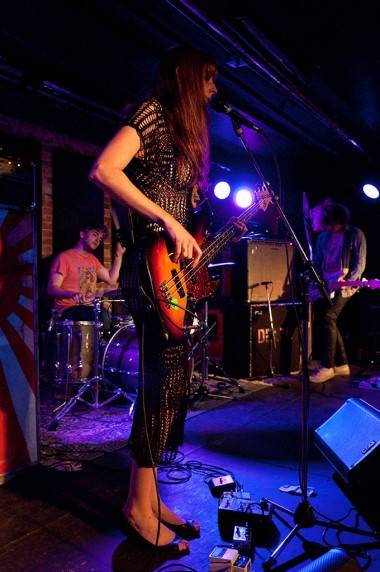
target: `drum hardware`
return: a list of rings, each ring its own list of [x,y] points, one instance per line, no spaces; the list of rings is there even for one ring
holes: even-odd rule
[[[103,339],[109,339],[112,335],[115,330],[126,322],[131,319],[129,315],[125,313],[127,312],[116,314],[114,312],[114,307],[111,305],[114,303],[122,303],[126,305],[126,300],[121,298],[121,292],[119,288],[115,290],[109,291],[103,296],[101,301],[103,309],[107,317],[105,321],[105,328],[103,331]]]
[[[198,327],[202,334],[200,339],[193,345],[189,351],[188,358],[189,360],[193,359],[195,352],[200,348],[201,359],[200,376],[200,383],[195,393],[197,397],[216,397],[233,401],[234,397],[224,395],[217,391],[210,392],[209,385],[210,378],[212,375],[212,379],[231,386],[237,387],[240,393],[244,393],[244,390],[237,379],[223,375],[209,374],[208,336],[217,323],[214,323],[210,326],[208,322],[208,300],[203,300],[203,321],[200,321]],[[225,373],[222,368],[218,368],[221,373]]]
[[[76,404],[79,401],[95,409],[102,407],[121,396],[132,402],[131,410],[134,404],[134,398],[115,384],[99,375],[99,359],[100,337],[99,333],[101,326],[99,319],[101,311],[101,305],[104,300],[97,298],[92,303],[94,308],[95,318],[93,330],[93,366],[92,377],[84,378],[83,383],[75,394],[68,401],[66,400],[53,410],[54,415],[47,429],[52,431],[56,429],[59,422]],[[73,370],[73,366],[70,362],[70,351],[72,347],[72,331],[68,329],[64,369],[66,387],[68,387],[69,375]],[[105,390],[112,395],[103,401],[99,401],[99,386],[102,380],[106,387]],[[86,400],[84,396],[87,391],[92,391],[93,397],[93,401]],[[61,342],[57,333],[57,346]],[[77,363],[82,363],[83,368],[82,356]],[[58,357],[57,364],[61,366]],[[73,322],[69,325],[72,326]]]

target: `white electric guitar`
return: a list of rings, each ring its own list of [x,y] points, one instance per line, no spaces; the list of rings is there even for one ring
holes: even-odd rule
[[[334,275],[325,280],[326,288],[331,298],[333,299],[337,291],[341,290],[343,288],[360,288],[364,287],[372,289],[380,289],[380,279],[374,279],[366,280],[368,279],[354,280],[344,280],[344,277],[347,273],[347,271],[339,274]],[[313,285],[309,289],[308,298],[310,302],[314,302],[322,296],[318,288]]]

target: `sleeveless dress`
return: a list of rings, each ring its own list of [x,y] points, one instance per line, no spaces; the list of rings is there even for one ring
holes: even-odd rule
[[[132,212],[133,246],[128,250],[122,278],[124,293],[136,325],[140,354],[140,369],[138,394],[129,444],[131,455],[140,467],[157,466],[158,462],[172,459],[182,442],[189,394],[189,364],[186,343],[172,344],[165,339],[159,317],[147,303],[144,296],[135,294],[143,282],[142,265],[144,257],[143,238],[149,233],[162,230],[157,224]],[[160,102],[154,98],[143,102],[125,124],[135,128],[140,138],[140,148],[138,154],[127,167],[126,173],[139,190],[169,213],[186,228],[190,226],[193,210],[191,202],[191,176],[190,169],[179,171],[176,158],[176,153],[165,118],[165,112]]]

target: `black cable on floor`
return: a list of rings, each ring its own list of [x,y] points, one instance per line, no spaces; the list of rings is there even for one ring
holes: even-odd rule
[[[163,571],[170,572],[181,572],[185,571],[190,572],[200,572],[195,569],[191,567],[184,564],[168,564],[158,569],[156,572],[165,572]]]
[[[242,490],[242,485],[237,481],[233,472],[225,468],[200,462],[201,461],[193,460],[185,461],[185,457],[183,453],[179,453],[175,461],[167,463],[162,463],[159,465],[160,471],[165,473],[166,478],[159,477],[159,483],[164,484],[182,484],[188,482],[194,473],[199,474],[204,476],[204,481],[207,485],[210,479],[227,475],[231,475],[236,483],[238,491]]]

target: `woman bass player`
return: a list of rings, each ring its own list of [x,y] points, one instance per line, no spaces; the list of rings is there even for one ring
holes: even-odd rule
[[[140,381],[137,404],[129,443],[132,459],[132,470],[128,497],[123,508],[124,527],[129,535],[155,546],[157,550],[183,553],[188,551],[188,541],[199,536],[201,527],[194,521],[185,521],[160,500],[157,488],[157,466],[160,460],[175,452],[182,443],[189,388],[189,370],[186,341],[164,334],[161,318],[156,310],[158,297],[153,295],[151,303],[144,293],[145,285],[141,261],[145,259],[144,237],[163,233],[171,241],[174,252],[172,262],[183,264],[192,259],[192,268],[196,268],[202,256],[201,247],[189,231],[193,215],[192,190],[195,185],[204,188],[208,172],[209,142],[207,104],[217,91],[215,84],[216,66],[209,57],[195,50],[174,47],[164,56],[156,76],[151,96],[138,107],[102,152],[92,169],[90,179],[118,202],[132,210],[134,243],[128,251],[125,280],[128,299],[138,332],[140,355]],[[236,233],[246,230],[242,223],[236,223]],[[181,309],[173,297],[168,305]],[[182,538],[175,543],[175,532]],[[157,258],[156,267],[161,265]]]

